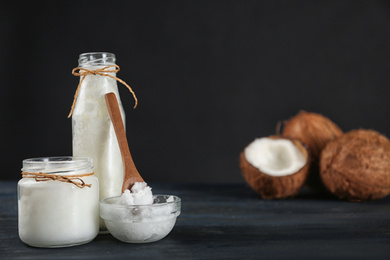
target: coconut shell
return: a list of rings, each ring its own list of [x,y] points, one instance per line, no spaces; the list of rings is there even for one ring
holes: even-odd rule
[[[319,158],[322,150],[328,142],[335,139],[343,134],[343,132],[336,124],[326,117],[320,114],[302,111],[284,123],[284,128],[282,134],[285,137],[295,138],[301,141],[308,146],[311,157],[310,173],[307,182],[308,186],[314,189],[324,189],[319,176]]]
[[[345,134],[337,139],[328,143],[321,153],[320,164],[320,175],[323,182],[327,189],[339,198],[354,201],[359,201],[377,199],[384,197],[390,194],[390,141],[386,137],[375,131],[371,130],[361,130],[354,130]]]
[[[292,141],[299,149],[304,155],[307,159],[306,164],[297,172],[291,175],[281,176],[278,177],[269,175],[260,171],[260,170],[248,162],[245,156],[244,150],[240,155],[240,167],[243,175],[246,181],[253,190],[259,194],[262,198],[267,199],[281,199],[291,197],[297,195],[304,184],[308,174],[309,170],[309,153],[306,147],[298,140],[288,138],[284,138]],[[281,137],[272,136],[268,138],[276,139]]]

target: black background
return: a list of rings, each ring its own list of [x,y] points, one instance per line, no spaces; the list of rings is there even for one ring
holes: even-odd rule
[[[77,64],[78,55],[85,52],[104,51],[115,53],[121,70],[117,75],[133,87],[139,100],[139,107],[133,111],[134,102],[131,95],[123,85],[118,85],[127,117],[127,133],[133,157],[138,168],[146,181],[177,182],[244,182],[238,166],[238,155],[254,138],[274,134],[277,122],[292,117],[301,110],[320,113],[330,118],[345,131],[357,128],[370,128],[390,136],[389,103],[390,71],[390,1],[135,1],[0,1],[0,24],[1,144],[1,179],[19,179],[22,159],[45,156],[71,155],[71,120],[67,118],[79,79],[70,73]]]

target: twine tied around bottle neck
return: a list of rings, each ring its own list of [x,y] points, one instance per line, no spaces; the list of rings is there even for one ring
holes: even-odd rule
[[[80,87],[86,76],[91,75],[95,75],[106,76],[116,80],[126,86],[133,96],[134,100],[135,100],[135,104],[133,108],[136,108],[138,104],[138,100],[136,96],[134,91],[132,89],[126,82],[115,76],[113,76],[107,73],[118,73],[120,69],[121,68],[117,65],[111,65],[95,70],[90,70],[85,68],[79,67],[77,67],[72,70],[72,75],[82,77],[79,83],[75,93],[73,102],[70,113],[69,112],[68,118],[70,118],[73,112],[77,99],[79,93]],[[109,69],[111,68],[116,68],[114,69]]]
[[[36,173],[26,172],[22,172],[22,177],[25,178],[34,178],[36,182],[45,181],[50,181],[48,180],[59,181],[69,183],[76,185],[78,188],[82,188],[87,187],[91,188],[92,184],[86,184],[81,178],[81,177],[90,176],[94,174],[94,172],[89,173],[85,174],[75,175],[64,176],[56,174],[48,174],[40,172]]]

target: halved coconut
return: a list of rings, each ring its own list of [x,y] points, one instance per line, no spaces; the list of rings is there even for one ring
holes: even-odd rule
[[[321,153],[320,162],[320,173],[323,183],[329,191],[341,199],[354,201],[358,201],[382,198],[390,194],[390,141],[383,135],[373,130],[366,130],[360,129],[358,130],[353,130],[328,143]]]
[[[309,153],[307,148],[297,139],[284,138],[277,136],[271,136],[256,139],[246,147],[240,156],[240,164],[241,170],[245,179],[252,189],[261,195],[264,199],[277,199],[290,197],[298,194],[307,177],[309,169]]]

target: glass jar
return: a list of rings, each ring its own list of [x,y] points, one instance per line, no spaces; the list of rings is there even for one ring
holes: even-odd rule
[[[63,157],[48,157],[46,158],[39,158],[27,159],[23,161],[23,177],[18,183],[18,222],[19,236],[22,241],[30,246],[39,247],[64,247],[77,245],[87,243],[93,240],[97,235],[99,231],[99,199],[98,180],[93,174],[93,161],[89,158]]]
[[[95,176],[99,178],[100,192],[100,199],[116,196],[120,196],[124,177],[122,159],[115,133],[107,108],[104,95],[112,91],[116,95],[119,105],[124,125],[125,125],[125,115],[122,104],[120,99],[116,80],[107,76],[97,75],[87,75],[81,84],[76,103],[72,116],[73,148],[73,156],[91,157],[94,162]],[[115,65],[115,55],[111,53],[99,52],[94,53],[84,53],[79,56],[79,67],[91,70],[101,69],[107,66]],[[103,219],[100,226],[102,232],[106,230]],[[109,72],[108,74],[116,77],[115,73]]]

